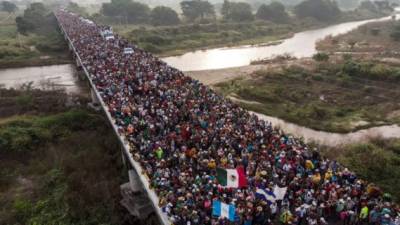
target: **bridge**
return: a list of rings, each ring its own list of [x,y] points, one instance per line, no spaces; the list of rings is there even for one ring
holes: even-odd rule
[[[61,30],[64,35],[78,67],[86,78],[91,88],[92,106],[104,111],[121,145],[122,158],[128,170],[129,182],[121,185],[121,193],[124,198],[121,202],[131,214],[149,223],[148,219],[155,213],[161,224],[236,224],[254,220],[258,224],[273,224],[272,206],[278,202],[274,207],[287,218],[298,213],[289,206],[307,209],[303,218],[314,220],[313,224],[335,224],[339,219],[320,209],[351,201],[354,215],[360,214],[360,209],[354,206],[365,204],[362,210],[368,211],[367,202],[376,202],[376,206],[383,208],[390,204],[390,198],[385,198],[377,187],[359,178],[353,173],[336,162],[325,158],[298,139],[273,129],[271,124],[248,112],[197,81],[192,79],[146,52],[113,34],[111,27],[100,26],[75,14],[62,10],[55,13]],[[330,193],[335,193],[335,197],[332,204]],[[391,208],[394,212],[396,207],[394,203]],[[327,222],[324,218],[332,220]]]
[[[151,216],[154,212],[157,216],[160,224],[169,225],[171,223],[165,213],[163,213],[159,206],[159,199],[155,192],[150,187],[149,179],[142,174],[145,174],[139,162],[135,160],[131,152],[131,149],[125,136],[120,134],[115,120],[109,112],[109,108],[105,103],[93,82],[87,67],[84,64],[74,44],[65,28],[65,25],[60,20],[58,13],[54,13],[56,16],[60,30],[68,44],[69,50],[71,52],[77,67],[81,72],[80,74],[84,76],[83,78],[88,81],[92,103],[91,101],[90,105],[97,110],[102,110],[106,116],[119,140],[121,148],[122,160],[128,171],[129,182],[121,185],[121,194],[123,198],[120,203],[130,212],[130,214],[141,220],[148,220],[150,215]]]

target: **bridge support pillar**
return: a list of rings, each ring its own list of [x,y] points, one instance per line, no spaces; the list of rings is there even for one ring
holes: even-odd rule
[[[100,102],[98,98],[97,97],[97,96],[95,91],[92,87],[90,91],[91,91],[91,97],[92,103],[96,105],[100,104]]]
[[[142,185],[138,174],[137,174],[135,170],[129,170],[128,173],[129,177],[129,181],[130,187],[133,192],[139,192],[143,191]]]
[[[82,69],[82,65],[77,57],[76,57],[75,61],[76,59],[76,65],[78,69],[78,70]]]
[[[125,168],[129,168],[128,165],[126,157],[124,152],[124,148],[122,146],[121,150],[122,162]]]
[[[120,186],[121,192],[123,199],[120,201],[121,205],[125,207],[131,215],[141,220],[145,220],[154,212],[153,207],[150,203],[150,200],[142,193],[136,194],[131,191],[129,186],[129,182]]]

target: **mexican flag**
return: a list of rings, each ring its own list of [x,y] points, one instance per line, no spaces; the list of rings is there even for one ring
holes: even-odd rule
[[[223,186],[230,188],[239,188],[246,187],[247,185],[247,179],[243,167],[238,167],[235,169],[229,169],[217,168],[217,179],[219,183]]]

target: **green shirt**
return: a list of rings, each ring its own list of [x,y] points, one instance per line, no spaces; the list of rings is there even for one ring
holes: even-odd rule
[[[360,216],[358,216],[362,219],[366,219],[367,218],[369,214],[369,210],[367,206],[365,206],[361,209]]]

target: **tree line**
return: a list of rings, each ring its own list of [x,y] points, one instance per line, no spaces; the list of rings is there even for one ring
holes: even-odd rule
[[[158,26],[171,25],[176,25],[182,22],[196,22],[205,23],[214,21],[217,17],[215,6],[206,0],[184,0],[180,3],[182,16],[179,16],[177,12],[170,7],[162,6],[158,6],[152,9],[146,4],[130,0],[112,0],[108,3],[103,3],[99,15],[116,22],[135,24],[150,24]],[[269,4],[262,4],[255,12],[249,3],[243,2],[235,2],[228,0],[224,0],[220,12],[223,21],[242,22],[256,20],[254,19],[269,21],[276,23],[289,23],[292,17],[288,12],[285,6],[279,2],[273,2]],[[339,17],[341,13],[336,0],[304,0],[297,5],[293,9],[294,16],[298,18],[305,18],[310,17],[320,21],[333,21]],[[18,16],[16,20],[19,32],[23,34],[37,31],[41,25],[48,23],[50,10],[42,3],[32,3],[24,12],[23,16]],[[376,13],[385,10],[391,10],[391,5],[385,1],[363,1],[358,8]],[[16,5],[9,1],[2,1],[0,4],[0,10],[10,13],[14,13],[18,9]],[[72,2],[68,5],[67,9],[87,17],[86,9]]]
[[[2,11],[6,12],[10,14],[15,13],[18,9],[17,5],[14,3],[10,1],[1,1],[0,4],[0,11]]]
[[[116,22],[127,23],[149,23],[155,25],[176,25],[183,21],[192,22],[206,22],[216,20],[217,16],[215,6],[206,0],[184,0],[180,2],[180,6],[182,13],[182,17],[172,8],[164,6],[158,6],[152,9],[146,4],[130,0],[111,0],[111,2],[102,4],[100,14]],[[277,23],[288,23],[291,17],[282,3],[275,1],[269,4],[263,4],[255,11],[250,4],[246,2],[241,2],[224,0],[220,12],[223,20],[236,22],[247,21],[251,21],[256,19],[271,21]],[[298,18],[305,18],[310,17],[320,21],[334,21],[340,16],[341,11],[336,0],[305,0],[294,6],[293,14]],[[390,4],[385,1],[367,1],[358,4],[360,8],[376,13],[391,8]]]

